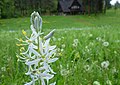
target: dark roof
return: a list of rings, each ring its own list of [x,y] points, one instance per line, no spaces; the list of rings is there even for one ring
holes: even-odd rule
[[[71,6],[74,1],[75,0],[59,0],[59,4],[60,4],[63,11],[66,12],[70,12],[69,6],[70,7]],[[79,0],[77,0],[80,5],[81,5],[81,1]]]

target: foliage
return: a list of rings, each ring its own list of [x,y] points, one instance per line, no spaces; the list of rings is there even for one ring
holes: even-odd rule
[[[86,85],[93,85],[97,84],[104,85],[111,85],[110,82],[114,85],[120,85],[120,64],[119,66],[120,58],[120,26],[120,19],[119,14],[120,16],[120,11],[118,11],[115,15],[114,10],[109,10],[106,15],[90,16],[43,16],[43,21],[44,25],[43,26],[45,34],[47,34],[50,30],[49,28],[54,29],[52,28],[56,28],[56,32],[54,36],[56,36],[51,39],[52,43],[50,44],[56,44],[58,48],[59,47],[57,55],[59,57],[59,61],[56,62],[52,67],[57,74],[56,74],[54,79],[49,82],[51,83],[55,80],[57,85],[81,85],[79,84]],[[0,50],[0,85],[23,85],[25,81],[31,81],[25,75],[24,73],[27,72],[26,66],[22,63],[21,62],[17,62],[17,58],[15,57],[16,53],[20,52],[19,51],[15,44],[17,42],[15,38],[19,38],[22,37],[21,31],[19,30],[24,29],[26,30],[28,34],[26,35],[30,36],[31,32],[28,26],[29,24],[30,26],[29,19],[30,18],[19,18],[17,19],[4,19],[0,20]]]
[[[33,11],[37,11],[42,14],[54,14],[52,13],[56,14],[57,12],[57,5],[58,1],[56,0],[1,0],[0,3],[0,14],[1,18],[5,18],[16,17],[25,16],[29,16],[29,13],[30,15]],[[83,5],[84,5],[85,14],[86,13],[90,14],[93,13],[98,13],[103,11],[103,0],[81,0]],[[108,9],[110,6],[110,0],[104,0],[106,1],[106,5]]]

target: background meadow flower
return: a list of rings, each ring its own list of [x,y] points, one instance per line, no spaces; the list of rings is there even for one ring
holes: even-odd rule
[[[97,81],[95,81],[94,80],[93,85],[99,85],[101,84]]]
[[[108,62],[110,61],[104,61],[101,63],[101,67],[105,69],[107,69],[110,63]]]
[[[109,42],[103,42],[103,46],[108,47],[109,46]]]

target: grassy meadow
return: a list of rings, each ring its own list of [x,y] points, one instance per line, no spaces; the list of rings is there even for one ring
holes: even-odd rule
[[[51,45],[57,44],[57,50],[58,52],[56,56],[60,59],[53,64],[52,63],[53,70],[57,73],[53,79],[52,78],[51,82],[55,80],[57,85],[99,85],[94,83],[95,81],[100,83],[100,85],[116,85],[120,85],[120,10],[115,11],[113,10],[108,10],[106,14],[105,15],[101,14],[100,14],[96,16],[93,15],[89,16],[85,15],[67,16],[42,16],[43,20],[43,25],[42,30],[44,31],[44,35],[45,35],[51,31],[52,29],[56,29],[54,36],[54,37],[51,38]],[[18,62],[17,60],[16,53],[19,53],[19,49],[16,45],[17,41],[16,38],[19,38],[24,37],[21,31],[22,29],[26,30],[28,36],[30,36],[31,31],[30,28],[30,17],[26,17],[22,18],[2,19],[0,19],[0,85],[22,85],[30,79],[29,77],[25,75],[26,70],[27,72],[27,67],[22,62]],[[110,63],[107,63],[108,67],[104,68],[104,64],[102,67],[102,63],[106,61]]]

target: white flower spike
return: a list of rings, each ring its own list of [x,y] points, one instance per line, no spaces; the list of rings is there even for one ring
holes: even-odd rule
[[[24,64],[28,66],[28,70],[25,74],[31,77],[31,81],[23,85],[35,85],[35,83],[37,80],[41,81],[41,84],[39,85],[55,85],[56,83],[56,82],[49,84],[49,80],[53,78],[56,73],[55,73],[51,67],[51,63],[52,65],[56,60],[57,62],[58,58],[55,58],[56,50],[56,45],[50,46],[50,38],[53,36],[55,29],[53,30],[48,34],[45,37],[41,35],[44,33],[41,32],[42,26],[42,19],[39,14],[38,12],[33,12],[31,15],[31,25],[30,27],[32,31],[32,33],[29,39],[29,36],[28,38],[25,31],[23,31],[24,37],[25,35],[26,40],[22,40],[20,37],[20,39],[16,39],[21,43],[23,44],[18,44],[18,46],[22,46],[21,48],[23,49],[24,48],[24,50],[22,50],[21,51],[20,55],[17,54],[17,58],[18,57],[20,61],[24,61]],[[27,46],[27,48],[27,50],[25,50],[26,47],[25,48],[24,46],[26,46]],[[48,82],[45,82],[46,81]]]

